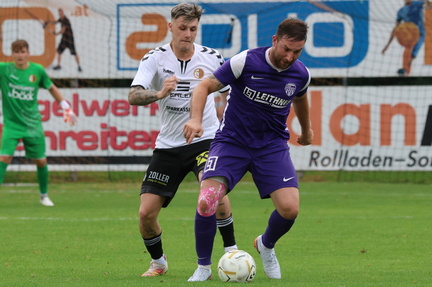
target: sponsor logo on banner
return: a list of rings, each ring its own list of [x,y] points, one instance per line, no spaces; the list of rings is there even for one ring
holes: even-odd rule
[[[291,135],[290,145],[294,150],[291,154],[295,160],[296,168],[306,170],[336,170],[340,169],[353,170],[372,170],[376,169],[385,170],[432,170],[432,102],[428,105],[423,105],[424,99],[420,98],[416,99],[412,98],[408,101],[390,95],[384,88],[376,87],[368,87],[371,94],[381,95],[387,94],[381,98],[368,98],[368,101],[359,98],[343,99],[337,95],[344,89],[332,88],[310,91],[309,97],[311,108],[310,112],[312,128],[315,136],[311,146],[303,147],[296,143],[299,127],[295,121],[294,111],[292,110],[287,122]],[[359,88],[350,88],[352,93],[356,93],[355,89],[363,89]]]
[[[339,13],[333,13],[329,12],[308,2],[294,1],[288,4],[284,1],[262,2],[258,3],[248,2],[227,2],[221,3],[200,3],[205,10],[200,21],[200,26],[196,41],[202,45],[218,49],[227,59],[244,50],[261,46],[271,45],[270,41],[276,30],[279,23],[288,16],[296,17],[306,21],[310,27],[309,38],[300,58],[309,68],[326,68],[351,67],[356,65],[364,59],[367,53],[368,47],[369,15],[369,1],[327,1],[328,8]],[[176,3],[163,4],[117,4],[118,64],[118,70],[136,70],[137,63],[147,52],[169,41],[171,36],[167,28],[167,24],[170,20],[170,10]],[[327,31],[333,31],[330,38]]]

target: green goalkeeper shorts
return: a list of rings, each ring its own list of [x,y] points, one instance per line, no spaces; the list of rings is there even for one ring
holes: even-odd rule
[[[3,128],[1,144],[1,150],[0,155],[6,155],[13,156],[17,146],[21,139],[24,145],[25,152],[26,158],[37,159],[46,158],[46,150],[45,137],[43,132],[35,134],[29,135],[25,132],[21,132],[4,127]]]

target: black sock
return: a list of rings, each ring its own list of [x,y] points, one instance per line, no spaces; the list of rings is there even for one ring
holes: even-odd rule
[[[143,240],[148,252],[150,253],[151,258],[155,260],[161,258],[163,255],[162,243],[161,234],[158,235],[152,238],[146,239],[143,238]]]
[[[224,247],[228,247],[231,246],[236,245],[236,243],[234,233],[234,228],[232,215],[231,214],[228,218],[222,219],[217,219],[217,226],[222,237],[224,245]]]

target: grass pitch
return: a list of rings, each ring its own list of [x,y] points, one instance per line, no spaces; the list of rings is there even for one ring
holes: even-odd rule
[[[0,188],[0,286],[223,286],[217,275],[216,264],[223,251],[220,235],[217,233],[213,257],[213,280],[206,282],[191,283],[186,281],[196,268],[196,257],[194,247],[193,224],[198,186],[192,179],[184,183],[169,208],[161,210],[160,221],[163,228],[164,249],[169,261],[169,271],[165,276],[154,278],[141,278],[140,274],[148,268],[150,257],[146,252],[139,234],[137,217],[139,202],[139,191],[141,176],[135,182],[77,183],[54,183],[50,185],[50,195],[56,206],[44,207],[38,203],[38,185],[5,185]],[[276,250],[281,265],[283,278],[279,280],[268,280],[264,274],[260,258],[253,246],[253,239],[265,230],[269,214],[274,209],[270,200],[260,200],[255,187],[250,180],[244,179],[230,195],[238,246],[252,255],[257,263],[257,274],[250,286],[432,286],[432,224],[432,186],[428,184],[408,184],[309,182],[301,183],[301,211],[296,223],[290,232],[277,243]]]

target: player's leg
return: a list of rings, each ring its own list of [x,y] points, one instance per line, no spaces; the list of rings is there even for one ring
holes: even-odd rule
[[[411,48],[405,48],[403,54],[403,66],[402,70],[397,73],[401,76],[408,76],[410,73],[411,69],[412,57],[412,53],[413,49]]]
[[[4,155],[0,155],[0,185],[3,184],[6,172],[8,166],[12,161],[13,157],[12,156]]]
[[[152,259],[150,267],[146,272],[142,274],[143,277],[163,275],[167,272],[168,266],[167,261],[162,248],[162,229],[158,221],[158,216],[166,197],[150,193],[144,193],[140,195],[139,220],[139,230],[145,246]]]
[[[280,266],[275,253],[274,248],[277,241],[290,230],[294,223],[299,211],[299,196],[297,179],[295,169],[293,165],[286,145],[275,149],[274,152],[267,152],[262,156],[258,155],[252,166],[251,171],[252,175],[260,193],[261,198],[271,198],[276,209],[272,213],[269,218],[267,227],[264,233],[255,239],[254,246],[260,254],[262,260],[265,273],[269,278],[280,279],[281,275]]]
[[[216,211],[217,227],[222,237],[223,241],[224,251],[226,252],[230,250],[234,250],[238,249],[236,243],[234,231],[234,225],[233,221],[230,201],[228,195],[225,195],[221,200],[218,206]],[[202,170],[201,170],[198,177],[200,182],[202,177]]]
[[[56,70],[60,70],[61,68],[61,62],[62,54],[67,46],[67,44],[63,41],[61,41],[57,49],[57,65],[52,69]]]
[[[12,161],[14,152],[19,142],[19,139],[15,137],[11,134],[10,130],[6,128],[3,128],[1,144],[0,159],[0,184],[2,184],[4,180],[6,172],[8,166]]]
[[[192,282],[199,281],[205,281],[211,279],[212,275],[211,268],[211,256],[217,227],[216,220],[216,211],[219,205],[221,199],[225,196],[227,187],[226,179],[222,177],[206,178],[201,183],[200,194],[198,200],[198,205],[195,220],[195,231],[196,249],[198,257],[198,267],[188,281]]]
[[[37,169],[37,178],[39,185],[40,197],[40,201],[42,205],[47,206],[54,206],[54,204],[48,196],[49,171],[48,168],[47,159],[45,158],[35,159],[34,161],[36,165]]]
[[[221,200],[219,204],[216,212],[217,226],[223,240],[224,250],[226,252],[230,250],[234,250],[238,249],[236,243],[234,229],[234,225],[232,216],[231,205],[228,195],[225,195]]]
[[[48,196],[48,190],[49,174],[47,160],[46,155],[46,151],[45,138],[42,132],[39,137],[33,137],[29,138],[27,137],[23,138],[23,141],[26,154],[26,158],[32,158],[37,168],[37,178],[39,186],[40,198],[40,203],[45,206],[55,206],[51,200]]]
[[[404,50],[403,57],[403,67],[406,71],[406,75],[410,75],[413,60],[416,58],[419,51],[424,42],[425,37],[425,33],[424,28],[420,30],[420,36],[414,47],[405,48]]]
[[[72,39],[71,44],[69,47],[70,52],[74,57],[78,67],[78,71],[81,72],[82,72],[82,69],[80,63],[80,59],[75,49],[74,39],[73,41]]]
[[[276,209],[272,213],[270,216],[266,232],[264,234],[264,245],[269,248],[273,248],[278,240],[285,234],[290,230],[294,223],[299,211],[299,190],[294,187],[289,187],[283,188],[277,190],[271,194],[271,198]]]
[[[216,211],[217,227],[222,237],[223,241],[224,251],[232,250],[237,249],[234,232],[234,226],[231,209],[231,205],[228,196],[222,198]],[[208,157],[208,150],[210,146],[211,141],[209,140],[195,144],[198,148],[194,148],[195,154],[191,154],[194,162],[193,171],[196,175],[199,182],[201,182],[204,166],[207,161]]]
[[[141,199],[139,213],[139,228],[145,246],[151,258],[150,267],[147,271],[142,274],[143,277],[157,276],[165,274],[169,268],[163,248],[162,239],[162,228],[157,220],[162,207],[167,207],[173,198],[182,180],[189,170],[186,173],[183,161],[178,160],[181,154],[176,147],[172,149],[158,149],[154,150],[152,158],[147,169],[146,174],[142,183],[140,195]]]
[[[238,146],[225,143],[219,143],[213,142],[212,147],[208,155],[201,184],[197,210],[195,218],[195,230],[196,250],[198,257],[198,267],[188,281],[205,281],[211,278],[211,271],[210,267],[212,251],[217,227],[216,220],[216,215],[217,209],[222,199],[237,183],[245,174],[251,159],[251,154]]]

